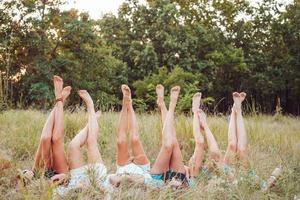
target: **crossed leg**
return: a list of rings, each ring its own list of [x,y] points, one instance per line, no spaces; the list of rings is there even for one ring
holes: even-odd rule
[[[100,151],[99,150],[97,140],[98,136],[99,128],[93,102],[92,98],[86,90],[79,90],[78,93],[85,103],[86,103],[88,115],[88,134],[86,142],[87,146],[87,153],[88,163],[103,163],[103,162]]]
[[[82,157],[81,150],[80,150],[82,146],[83,146],[87,143],[88,131],[88,123],[84,128],[80,130],[78,134],[73,138],[68,147],[68,157],[70,168],[71,169],[75,169],[81,167],[85,165],[85,162],[83,158]],[[101,115],[101,112],[99,111],[97,113],[96,111],[96,116],[97,120]]]
[[[101,113],[99,112],[95,113],[94,106],[92,99],[89,94],[86,90],[80,90],[79,89],[78,94],[83,100],[86,103],[88,115],[88,122],[85,128],[80,131],[73,139],[70,143],[68,149],[68,155],[70,163],[70,169],[75,169],[80,167],[84,165],[85,163],[82,158],[81,155],[80,149],[85,143],[87,147],[87,151],[88,163],[94,164],[95,163],[103,163],[101,155],[98,147],[97,138],[98,133],[99,129],[97,119],[100,117]]]

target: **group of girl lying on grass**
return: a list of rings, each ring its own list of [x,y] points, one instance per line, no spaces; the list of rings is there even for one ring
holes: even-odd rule
[[[174,188],[185,188],[194,186],[198,175],[205,169],[208,171],[211,169],[203,166],[204,150],[204,137],[201,132],[204,132],[207,143],[209,158],[216,168],[226,175],[230,181],[235,181],[235,171],[230,165],[236,157],[240,162],[242,167],[247,169],[248,165],[247,154],[247,138],[242,113],[241,105],[246,96],[246,93],[233,92],[233,104],[230,118],[228,134],[228,147],[223,157],[214,136],[209,127],[207,122],[205,113],[200,109],[201,93],[196,93],[193,97],[192,101],[193,121],[193,134],[195,142],[195,147],[194,152],[189,161],[185,166],[177,138],[174,123],[174,113],[177,101],[180,91],[180,87],[176,86],[171,89],[169,107],[167,108],[164,101],[164,88],[161,84],[156,87],[157,99],[157,104],[161,113],[161,119],[163,125],[161,147],[157,157],[151,168],[149,160],[144,150],[140,140],[138,126],[136,116],[132,104],[131,93],[130,88],[126,85],[122,85],[123,98],[118,127],[117,142],[117,171],[113,174],[107,174],[107,170],[104,164],[98,147],[97,140],[99,130],[97,119],[102,115],[99,111],[95,113],[93,101],[89,94],[86,90],[79,90],[78,94],[87,105],[88,121],[86,125],[72,140],[69,145],[66,154],[64,148],[64,124],[63,105],[71,90],[70,86],[63,88],[63,80],[58,76],[54,76],[53,80],[55,91],[55,105],[48,118],[44,126],[32,170],[24,170],[20,173],[24,181],[29,180],[35,177],[35,173],[41,168],[44,172],[44,176],[57,185],[55,192],[60,195],[64,195],[71,189],[81,189],[92,183],[88,173],[93,171],[97,186],[104,191],[110,191],[117,187],[122,183],[131,182],[138,184],[144,184],[147,186],[158,189],[166,185],[169,185]],[[273,183],[280,172],[275,170],[272,175],[264,187],[264,189],[268,189]],[[82,158],[81,149],[85,144],[87,148],[87,162]],[[126,138],[128,133],[130,137],[131,147],[131,152],[129,150]]]

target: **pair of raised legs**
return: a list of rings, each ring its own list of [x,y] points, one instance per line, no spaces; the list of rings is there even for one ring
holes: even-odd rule
[[[88,163],[91,164],[99,163],[103,163],[102,157],[98,147],[97,139],[99,130],[97,119],[99,118],[101,114],[99,111],[96,114],[94,107],[93,101],[89,94],[86,90],[79,90],[78,95],[82,98],[85,103],[87,107],[88,118],[88,122],[84,128],[73,138],[68,147],[68,157],[70,169],[74,169],[82,167],[86,164],[82,156],[81,152],[81,148],[86,144],[87,151],[87,155]]]
[[[174,123],[172,126],[173,133],[173,138],[175,146],[173,147],[175,147],[172,152],[172,159],[173,157],[178,158],[172,161],[174,162],[175,160],[177,170],[181,171],[182,172],[184,168],[187,173],[188,176],[194,176],[198,175],[200,168],[201,168],[204,154],[204,138],[200,132],[200,123],[198,114],[198,110],[200,105],[201,97],[201,93],[196,93],[193,97],[193,105],[192,109],[194,114],[193,117],[193,133],[195,141],[195,147],[193,155],[190,160],[189,162],[189,166],[188,167],[184,166],[182,159],[182,156],[179,148],[178,141],[176,137],[176,131],[175,133]],[[164,101],[164,87],[160,84],[156,86],[157,100],[157,102],[159,109],[161,113],[162,122],[164,125],[168,111]],[[172,168],[174,168],[174,164],[173,163]]]
[[[122,85],[121,88],[123,94],[122,109],[120,113],[118,129],[117,144],[117,165],[122,166],[126,165],[132,162],[138,165],[144,165],[149,164],[149,160],[146,155],[139,137],[139,132],[137,120],[132,104],[131,93],[130,88],[126,85]],[[130,137],[131,147],[132,152],[130,153],[127,142],[127,133],[130,133]]]
[[[59,173],[67,173],[69,169],[64,148],[64,143],[63,139],[64,133],[64,124],[63,107],[63,103],[69,95],[71,90],[70,86],[63,88],[63,82],[62,78],[58,76],[54,76],[53,79],[54,85],[54,89],[56,101],[55,105],[50,114],[43,128],[40,140],[37,151],[35,155],[34,163],[33,167],[33,171],[38,168],[42,168],[51,169]]]
[[[233,94],[233,98],[234,102],[231,113],[230,118],[228,133],[228,145],[227,150],[224,157],[224,162],[227,164],[231,163],[234,157],[237,156],[243,166],[246,167],[248,166],[247,149],[247,136],[246,132],[243,118],[242,113],[242,109],[241,105],[244,100],[247,94],[243,92],[241,93],[234,92]]]
[[[204,152],[203,143],[204,141],[202,136],[199,131],[203,129],[207,142],[209,157],[208,158],[221,164],[229,164],[233,161],[236,156],[243,166],[247,167],[248,163],[247,154],[247,137],[242,114],[242,110],[241,105],[247,94],[243,92],[241,93],[233,92],[233,98],[234,102],[231,113],[228,131],[228,145],[227,150],[224,157],[222,155],[218,145],[214,136],[208,125],[205,113],[200,109],[198,109],[200,104],[198,100],[197,100],[200,96],[196,94],[193,98],[193,126],[194,136],[196,143],[194,154],[191,159],[189,163],[194,163],[195,169],[195,175],[199,172],[200,166],[201,168]]]
[[[177,173],[185,174],[185,168],[183,162],[183,158],[181,152],[176,135],[176,132],[174,126],[174,113],[180,91],[180,87],[176,86],[171,89],[169,109],[167,109],[164,100],[164,89],[162,85],[159,85],[156,90],[158,97],[157,103],[161,112],[162,118],[163,127],[162,132],[162,145],[159,153],[155,161],[151,170],[151,174],[160,174],[165,173],[170,170],[171,170]]]

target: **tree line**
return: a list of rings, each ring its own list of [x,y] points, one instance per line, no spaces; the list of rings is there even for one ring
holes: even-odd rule
[[[203,105],[216,112],[226,112],[230,108],[232,91],[244,91],[248,93],[248,110],[272,113],[276,109],[285,113],[300,114],[300,3],[296,0],[286,5],[274,0],[266,0],[254,5],[245,0],[230,1],[226,0],[148,0],[146,5],[140,3],[136,0],[128,0],[119,7],[117,14],[106,14],[99,19],[93,19],[86,13],[81,13],[74,9],[66,10],[59,9],[65,2],[61,0],[4,0],[0,5],[0,101],[1,109],[12,108],[48,108],[53,102],[52,76],[58,74],[62,76],[67,84],[72,86],[74,90],[85,88],[93,95],[97,105],[106,110],[119,108],[120,84],[126,83],[133,88],[134,102],[136,109],[150,111],[155,108],[155,86],[159,83],[164,84],[167,92],[173,85],[181,85],[182,91],[178,107],[183,112],[190,110],[192,95],[198,91],[204,93]],[[74,93],[68,101],[68,105],[80,104],[79,99]]]

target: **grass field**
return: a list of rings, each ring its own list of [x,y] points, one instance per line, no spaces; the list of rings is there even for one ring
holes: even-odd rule
[[[254,115],[245,117],[249,143],[249,157],[251,166],[256,172],[259,178],[243,176],[244,178],[236,184],[229,183],[225,177],[214,176],[210,179],[200,175],[198,186],[190,189],[173,191],[167,187],[159,192],[142,186],[124,185],[113,193],[113,199],[300,199],[300,118],[281,116]],[[37,147],[40,134],[48,113],[37,111],[29,111],[13,110],[0,113],[0,199],[52,199],[53,188],[43,179],[35,180],[25,188],[16,186],[16,173],[17,169],[31,168],[35,151]],[[100,129],[98,141],[105,164],[111,173],[115,171],[116,136],[117,113],[104,113],[99,121]],[[142,114],[138,116],[141,136],[145,150],[152,163],[156,157],[160,146],[160,138],[161,124],[158,114]],[[181,147],[185,162],[191,157],[194,148],[192,136],[192,121],[190,116],[176,115],[176,122],[177,135]],[[80,112],[73,114],[65,113],[65,144],[67,145],[71,139],[86,122],[87,118],[85,112]],[[209,116],[208,121],[223,152],[226,148],[227,142],[227,116]],[[274,187],[269,192],[264,193],[259,190],[260,181],[268,178],[274,168],[283,163],[284,171]],[[71,199],[101,199],[104,195],[98,190],[91,187],[79,193],[72,193],[67,197]],[[238,178],[242,178],[242,172],[237,170]]]

